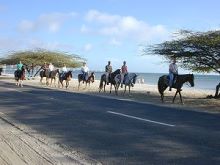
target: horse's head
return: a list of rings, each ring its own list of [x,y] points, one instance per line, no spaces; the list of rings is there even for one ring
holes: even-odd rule
[[[138,75],[134,73],[133,80],[132,78],[133,82],[131,83],[135,84],[136,82],[137,77]]]
[[[117,69],[117,70],[111,73],[111,77],[113,77],[113,79],[116,75],[120,74],[121,70],[120,72],[120,69]]]
[[[95,81],[95,73],[93,72],[91,72],[91,76],[90,74],[89,78],[92,83]]]
[[[188,82],[190,83],[191,87],[194,87],[194,75],[193,74],[189,74]]]

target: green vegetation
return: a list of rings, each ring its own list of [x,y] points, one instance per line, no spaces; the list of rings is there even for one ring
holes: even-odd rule
[[[33,63],[34,65],[38,65],[42,66],[44,63],[44,62],[48,63],[52,62],[54,66],[58,67],[62,67],[64,63],[68,67],[70,67],[75,68],[81,66],[82,62],[85,61],[85,60],[77,55],[70,54],[62,52],[57,52],[45,50],[37,49],[39,50],[21,51],[17,52],[9,53],[7,57],[5,58],[0,59],[0,63],[3,64],[7,64],[9,65],[16,64],[20,61],[24,64],[29,65]]]
[[[160,44],[151,45],[146,47],[144,50],[144,55],[158,55],[162,56],[166,59],[164,60],[170,60],[174,55],[177,59],[179,64],[182,68],[198,72],[205,72],[207,73],[212,71],[220,74],[220,30],[204,32],[195,32],[183,30],[177,33],[176,34],[176,39],[171,41],[167,41]]]

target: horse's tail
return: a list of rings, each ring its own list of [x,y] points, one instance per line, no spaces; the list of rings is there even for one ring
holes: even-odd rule
[[[163,95],[164,89],[164,79],[162,75],[160,78],[159,76],[158,85],[158,90],[161,95]]]

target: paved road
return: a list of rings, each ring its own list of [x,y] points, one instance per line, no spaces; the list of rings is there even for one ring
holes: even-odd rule
[[[196,164],[220,164],[220,115],[195,112],[133,102],[124,100],[119,100],[76,93],[52,90],[26,86],[23,88],[17,88],[12,84],[0,82],[0,112],[4,113],[11,120],[15,122],[20,122],[50,137],[54,138],[61,144],[85,154],[105,164]]]

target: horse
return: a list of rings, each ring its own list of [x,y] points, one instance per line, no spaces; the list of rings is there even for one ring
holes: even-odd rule
[[[14,75],[17,87],[18,86],[23,87],[23,81],[25,78],[25,68],[23,65],[21,70],[16,70],[14,73]]]
[[[115,79],[114,79],[116,75],[120,74],[120,69],[117,69],[117,70],[109,74],[109,83],[111,84],[110,87],[110,92],[111,94],[112,86],[113,84],[115,88],[115,93],[116,91],[116,85],[115,87],[116,84]],[[106,74],[102,74],[100,81],[99,90],[100,93],[103,88],[104,88],[104,92],[105,92],[105,88],[107,83],[106,80]]]
[[[125,94],[126,90],[127,85],[129,88],[129,95],[130,93],[130,88],[133,87],[136,82],[137,76],[137,74],[135,73],[127,73],[124,78],[124,80],[123,84],[125,85],[124,92],[123,94]],[[118,90],[121,83],[121,75],[119,74],[115,76],[116,87],[117,93],[115,94],[118,94]]]
[[[176,77],[173,84],[172,88],[175,88],[176,90],[176,92],[173,98],[172,102],[174,103],[177,93],[179,93],[180,98],[182,105],[183,103],[183,102],[181,94],[182,89],[181,89],[184,83],[189,82],[192,88],[194,85],[194,75],[192,74],[184,74],[182,75],[176,75]],[[164,102],[164,92],[168,86],[169,82],[169,77],[168,75],[164,75],[160,77],[159,76],[158,85],[158,90],[161,96],[161,101]]]
[[[67,71],[69,72],[64,73],[64,75],[61,73],[59,73],[59,77],[58,86],[59,87],[61,83],[63,89],[63,80],[65,80],[66,84],[66,89],[67,89],[69,85],[69,81],[71,80],[73,76],[72,75],[72,71]]]
[[[93,83],[95,80],[95,73],[93,72],[92,71],[90,75],[89,75],[87,80],[86,81],[83,74],[78,74],[78,89],[79,91],[80,83],[82,80],[84,84],[85,81],[86,85],[86,88],[88,83],[90,87],[90,83]]]
[[[59,69],[57,69],[53,71],[50,72],[47,68],[46,70],[44,70],[40,71],[40,75],[41,79],[40,78],[41,85],[42,83],[43,77],[46,77],[46,83],[47,87],[49,85],[51,86],[52,85],[52,81],[54,81],[54,86],[56,86],[55,83],[56,79],[56,75],[59,74]],[[48,79],[49,80],[50,78],[51,80],[50,84],[49,83]]]

